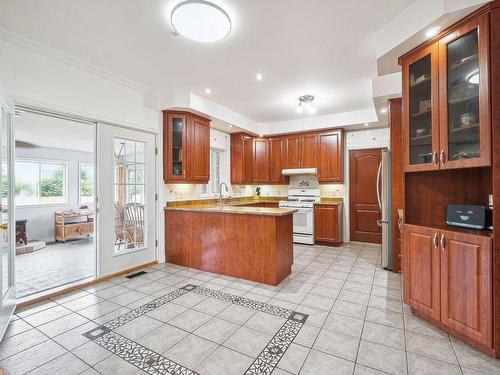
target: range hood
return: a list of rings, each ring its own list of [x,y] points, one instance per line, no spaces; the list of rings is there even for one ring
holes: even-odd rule
[[[294,169],[283,169],[281,174],[290,176],[293,175],[316,175],[317,173],[317,168],[298,168]]]

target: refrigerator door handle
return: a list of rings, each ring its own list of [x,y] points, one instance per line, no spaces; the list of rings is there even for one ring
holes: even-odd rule
[[[382,160],[379,165],[377,175],[376,190],[379,209],[382,210],[380,191],[380,178],[381,176]]]

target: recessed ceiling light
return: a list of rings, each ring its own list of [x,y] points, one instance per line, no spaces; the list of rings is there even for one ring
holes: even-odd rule
[[[261,81],[263,79],[263,75],[261,73],[257,73],[256,75],[256,79],[257,81]]]
[[[426,32],[426,36],[427,38],[431,38],[437,35],[439,32],[441,28],[441,26],[437,26],[433,27]]]
[[[211,94],[212,92],[213,91],[209,88],[205,88],[205,93],[207,94]]]
[[[263,136],[263,134],[261,134],[258,136],[262,138]]]
[[[369,123],[364,123],[365,128],[366,127],[369,126]]]
[[[385,113],[387,112],[387,108],[385,107],[380,109],[380,113],[384,114]]]
[[[185,0],[174,7],[170,16],[171,24],[175,31],[184,36],[195,41],[208,43],[217,41],[226,37],[231,32],[231,21],[229,16],[224,9],[208,1],[202,0]]]

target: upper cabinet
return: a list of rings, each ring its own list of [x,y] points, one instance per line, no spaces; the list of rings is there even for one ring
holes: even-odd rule
[[[269,138],[268,142],[269,158],[269,182],[272,184],[282,184],[286,182],[285,177],[282,173],[282,150],[283,140],[280,138]]]
[[[269,183],[269,151],[268,142],[267,138],[254,138],[253,143],[254,148],[253,153],[253,183]]]
[[[187,182],[207,183],[210,177],[209,173],[210,169],[209,161],[210,157],[210,120],[185,112],[180,112],[164,111],[164,179],[165,183]]]
[[[485,15],[468,23],[434,43],[402,58],[405,142],[405,172],[484,166],[491,166],[491,135],[488,68],[489,54],[489,17]]]
[[[343,182],[343,130],[334,130],[336,131],[323,132],[318,134],[318,179],[320,183],[326,183]]]
[[[440,146],[440,157],[441,167],[454,168],[486,166],[491,164],[491,136],[488,76],[489,47],[488,42],[489,18],[485,15],[471,22],[445,37],[439,42],[440,114]]]
[[[308,133],[304,134],[300,134],[287,136],[283,138],[283,168],[287,169],[294,168],[312,168],[317,167],[317,142],[318,138],[317,133]]]
[[[253,179],[253,162],[254,148],[253,137],[244,133],[233,133],[231,136],[231,155],[230,153],[231,161],[231,183],[236,185],[245,184],[251,184]]]

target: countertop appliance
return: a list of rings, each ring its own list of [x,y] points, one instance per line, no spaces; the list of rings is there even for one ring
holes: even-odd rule
[[[279,207],[291,207],[299,210],[293,214],[293,240],[295,243],[310,244],[314,244],[314,202],[320,202],[320,190],[318,186],[316,175],[313,180],[312,176],[293,176],[290,181],[290,186],[288,192],[287,201],[279,201]]]
[[[382,152],[382,156],[377,175],[377,187],[376,185],[378,202],[381,212],[381,219],[376,222],[382,229],[382,267],[392,271],[392,243],[391,194],[391,153],[390,149],[384,149]]]
[[[490,210],[483,206],[479,205],[451,204],[447,206],[447,212],[446,223],[451,226],[463,227],[482,230],[491,226],[492,220],[491,210]]]

